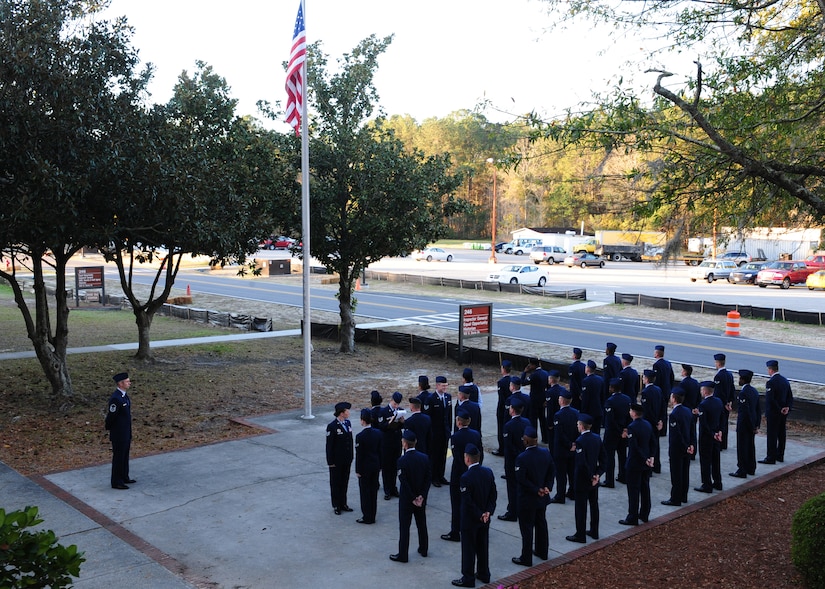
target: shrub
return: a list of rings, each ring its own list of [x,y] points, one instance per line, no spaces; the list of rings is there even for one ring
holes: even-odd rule
[[[792,535],[791,552],[792,562],[803,577],[808,586],[814,588],[825,587],[825,569],[822,564],[825,559],[825,493],[807,500],[794,515],[792,522]]]
[[[52,530],[29,531],[25,529],[44,522],[38,516],[38,508],[30,506],[23,510],[7,513],[0,508],[0,587],[12,589],[35,587],[49,587],[57,589],[71,586],[73,576],[79,576],[80,564],[85,560],[75,545],[65,547],[57,543],[57,537]]]

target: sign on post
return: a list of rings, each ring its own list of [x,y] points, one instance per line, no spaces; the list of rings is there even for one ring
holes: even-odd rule
[[[464,305],[460,305],[459,318],[459,363],[463,360],[464,343],[463,342],[464,338],[483,337],[487,336],[487,347],[488,351],[492,349],[492,322],[493,316],[492,307],[492,303],[483,303],[485,304]]]
[[[79,306],[80,295],[79,294],[80,290],[88,291],[94,289],[99,289],[101,293],[93,293],[98,296],[100,302],[103,303],[105,299],[104,266],[98,266],[94,267],[75,267],[75,291],[76,307]]]

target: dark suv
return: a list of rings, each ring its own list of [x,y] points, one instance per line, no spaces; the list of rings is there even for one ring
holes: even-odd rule
[[[565,250],[558,246],[536,246],[531,249],[530,257],[532,261],[537,264],[545,262],[552,266],[557,261],[562,262],[567,255]]]

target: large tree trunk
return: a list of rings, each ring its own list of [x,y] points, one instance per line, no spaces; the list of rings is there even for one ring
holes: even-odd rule
[[[340,352],[347,353],[353,353],[355,350],[355,344],[354,340],[355,334],[354,301],[352,294],[354,289],[354,273],[339,273],[339,292],[340,334],[341,339],[340,346]]]
[[[27,334],[32,343],[38,360],[46,378],[50,384],[54,396],[69,398],[74,396],[73,386],[66,362],[66,355],[68,344],[68,319],[69,311],[66,293],[66,263],[76,250],[66,252],[55,252],[55,266],[56,280],[54,296],[55,328],[52,334],[51,310],[49,306],[49,296],[44,279],[43,266],[43,252],[32,252],[31,262],[34,279],[34,316],[25,298],[21,284],[18,280],[13,262],[11,272],[0,271],[0,275],[7,280],[13,290],[15,301],[22,314],[26,326]]]
[[[132,279],[134,270],[135,258],[135,250],[129,250],[128,268],[120,249],[115,249],[113,258],[117,266],[122,290],[132,307],[138,332],[138,350],[134,358],[147,362],[154,361],[151,346],[150,330],[154,315],[167,299],[170,293],[176,277],[182,257],[182,253],[170,252],[163,260],[157,271],[145,303],[140,301],[134,291]],[[164,288],[155,296],[160,278],[165,274]]]

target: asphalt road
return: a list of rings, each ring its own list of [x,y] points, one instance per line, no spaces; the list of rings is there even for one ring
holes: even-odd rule
[[[723,351],[728,357],[728,368],[751,368],[756,374],[765,375],[765,359],[774,358],[781,362],[782,372],[795,380],[825,384],[825,354],[820,347],[806,347],[762,342],[743,337],[735,338],[724,336],[724,317],[719,318],[720,330],[711,330],[671,323],[629,319],[610,315],[607,307],[604,314],[573,312],[566,309],[542,309],[524,305],[495,303],[494,308],[493,335],[565,346],[577,346],[590,351],[600,359],[606,341],[617,342],[620,351],[647,358],[652,356],[653,346],[661,343],[667,345],[667,357],[673,362],[685,362],[700,366],[713,366],[712,354]],[[703,288],[732,291],[739,302],[748,292],[795,303],[798,296],[818,302],[825,301],[825,293],[796,289],[774,293],[756,287],[724,284],[691,284],[682,268],[657,269],[649,264],[610,262],[605,269],[583,269],[552,266],[551,273],[570,281],[554,280],[550,289],[581,288],[583,280],[592,281],[593,286],[586,286],[589,300],[613,301],[612,293],[616,290],[659,295],[699,298]],[[445,290],[444,297],[421,296],[371,292],[366,289],[358,292],[358,315],[381,321],[398,321],[458,330],[458,304],[475,302],[471,291]],[[301,307],[303,301],[302,286],[279,283],[276,278],[252,280],[188,270],[178,275],[178,287],[188,283],[195,292]],[[484,257],[478,262],[426,263],[407,259],[383,261],[375,266],[375,270],[470,278],[466,273],[473,272],[480,280],[489,269],[484,252],[465,252]],[[338,302],[333,288],[314,288],[311,294],[311,304],[314,309],[338,313]],[[682,280],[699,291],[691,296],[675,294],[673,283]],[[150,280],[150,274],[137,273],[136,281]],[[602,297],[594,297],[593,292],[602,292]]]

